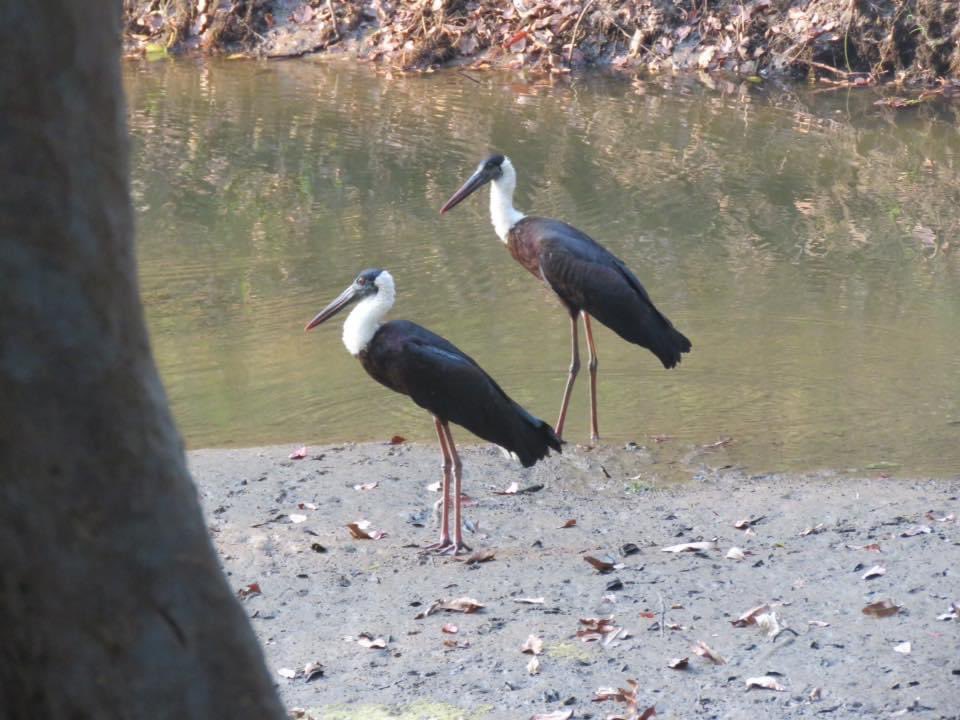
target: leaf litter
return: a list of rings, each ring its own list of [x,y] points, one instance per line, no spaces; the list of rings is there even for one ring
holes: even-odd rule
[[[386,532],[371,529],[371,522],[367,520],[358,520],[345,525],[354,539],[361,539],[378,540],[388,536]]]
[[[434,602],[427,608],[416,615],[414,619],[421,619],[440,611],[459,612],[467,614],[476,612],[486,606],[473,599],[468,597],[462,597],[449,600],[442,599]]]

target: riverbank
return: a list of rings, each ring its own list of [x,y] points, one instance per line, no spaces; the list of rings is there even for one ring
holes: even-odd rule
[[[450,66],[479,70],[493,66],[562,74],[583,66],[605,66],[632,73],[678,70],[721,71],[751,77],[782,75],[816,78],[826,83],[858,86],[888,81],[938,88],[938,92],[954,94],[960,71],[960,17],[957,4],[930,0],[882,0],[870,3],[833,0],[679,2],[666,0],[619,2],[612,0],[532,0],[504,3],[491,0],[399,0],[395,2],[310,0],[167,0],[125,0],[125,43],[128,53],[194,52],[277,58],[323,53],[344,53],[398,70],[421,71]]]
[[[656,456],[639,447],[589,449],[574,446],[526,471],[485,446],[463,448],[468,541],[484,560],[476,562],[421,556],[417,548],[434,541],[437,530],[432,511],[439,472],[438,452],[431,445],[371,443],[307,448],[301,459],[290,459],[292,448],[193,451],[188,455],[214,539],[232,584],[242,597],[287,705],[298,718],[525,718],[552,711],[551,718],[636,717],[653,705],[659,718],[826,717],[832,720],[869,717],[956,718],[960,681],[957,567],[960,563],[960,477],[945,480],[807,475],[751,476],[715,461],[706,448],[683,464],[687,481],[665,482]],[[483,606],[469,613],[440,610],[434,602],[465,598]],[[368,520],[367,534],[379,539],[355,539],[346,524]],[[601,687],[628,689],[603,703],[594,700]],[[629,680],[639,681],[631,716]],[[739,623],[738,618],[761,605],[768,606]],[[747,687],[755,677],[768,687]]]

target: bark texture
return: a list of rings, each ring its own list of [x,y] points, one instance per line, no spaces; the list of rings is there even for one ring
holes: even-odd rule
[[[119,68],[120,2],[0,1],[0,289],[0,718],[204,718],[281,718],[283,713],[247,618],[220,571],[150,351],[138,293],[133,247],[125,113]]]

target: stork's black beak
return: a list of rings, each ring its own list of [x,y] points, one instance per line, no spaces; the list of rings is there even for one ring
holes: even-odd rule
[[[493,178],[493,173],[484,166],[477,170],[448,200],[440,210],[440,214],[443,214],[454,207]]]
[[[359,295],[355,283],[351,285],[314,317],[305,327],[305,331],[308,331],[332,317],[354,301],[357,300]]]

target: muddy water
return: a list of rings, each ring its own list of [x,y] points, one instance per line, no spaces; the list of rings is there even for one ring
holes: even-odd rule
[[[898,474],[956,475],[960,467],[960,134],[949,110],[934,108],[894,116],[873,106],[874,95],[678,80],[638,85],[600,76],[554,84],[505,76],[448,74],[392,79],[337,64],[169,63],[126,66],[142,286],[155,352],[182,431],[191,447],[431,437],[432,424],[421,410],[369,380],[339,342],[339,323],[304,335],[303,324],[365,266],[386,266],[399,282],[395,316],[415,320],[444,335],[475,357],[513,396],[537,414],[554,421],[569,359],[567,319],[554,300],[509,257],[489,225],[485,192],[441,219],[436,210],[490,147],[509,153],[519,171],[518,208],[571,221],[608,246],[636,271],[662,310],[693,340],[694,350],[678,370],[664,371],[650,354],[599,329],[601,434],[612,444],[666,436],[680,448],[731,438],[723,460],[759,471],[834,468]],[[574,441],[587,439],[586,384],[576,389],[567,436]]]

